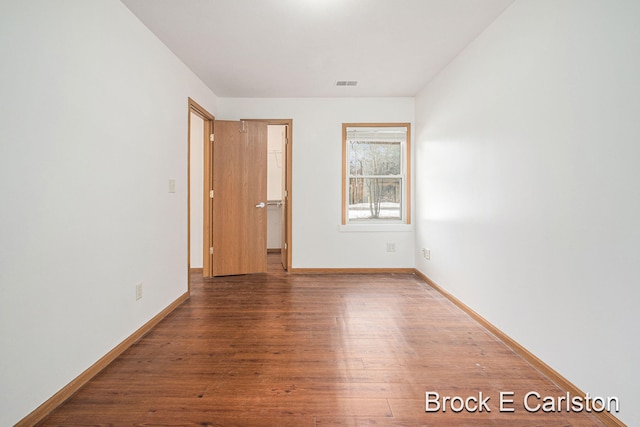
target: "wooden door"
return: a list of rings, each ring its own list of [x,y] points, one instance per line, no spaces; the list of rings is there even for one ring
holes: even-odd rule
[[[267,185],[267,123],[243,121],[214,121],[213,164],[213,264],[213,276],[220,276],[267,272]]]

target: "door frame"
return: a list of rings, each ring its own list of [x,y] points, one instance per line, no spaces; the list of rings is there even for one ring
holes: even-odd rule
[[[187,171],[187,243],[188,289],[189,295],[191,291],[190,263],[191,251],[191,188],[190,184],[191,176],[191,115],[192,113],[201,118],[204,122],[203,143],[203,158],[204,162],[203,175],[203,210],[203,276],[207,277],[211,275],[212,259],[208,249],[212,246],[212,239],[211,218],[212,212],[211,199],[209,195],[212,185],[211,167],[212,155],[211,144],[207,135],[213,134],[213,128],[214,116],[190,97],[188,98],[187,145],[187,158],[188,162]]]
[[[244,121],[258,121],[266,123],[268,125],[287,125],[287,141],[284,152],[285,159],[284,159],[286,178],[284,185],[287,194],[287,198],[285,202],[285,218],[286,224],[282,225],[286,233],[285,242],[287,246],[286,251],[286,258],[287,262],[286,271],[290,271],[292,267],[292,180],[292,149],[293,141],[292,137],[293,131],[293,119],[240,119]]]

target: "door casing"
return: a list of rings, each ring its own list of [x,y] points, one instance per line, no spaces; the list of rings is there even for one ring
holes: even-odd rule
[[[187,228],[188,238],[188,250],[187,255],[189,271],[190,269],[190,249],[191,245],[190,236],[191,231],[190,214],[190,205],[191,197],[203,197],[203,276],[210,276],[211,272],[212,258],[209,252],[212,240],[212,231],[210,227],[211,221],[211,210],[212,206],[209,191],[211,188],[211,144],[208,137],[213,133],[213,128],[214,116],[196,102],[192,98],[188,98],[188,126],[187,145],[188,149],[187,188],[188,224]],[[204,161],[203,176],[203,193],[200,195],[191,194],[190,180],[191,176],[190,152],[191,148],[191,116],[192,112],[204,121],[203,144],[203,157]],[[188,279],[188,288],[190,293],[191,288],[190,279]]]

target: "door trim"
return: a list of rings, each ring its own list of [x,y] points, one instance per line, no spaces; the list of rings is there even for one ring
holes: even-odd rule
[[[187,233],[188,238],[187,245],[187,254],[188,270],[190,273],[191,225],[190,221],[191,215],[191,210],[190,206],[191,198],[190,178],[191,170],[190,150],[191,134],[191,113],[195,114],[204,121],[204,133],[202,136],[204,140],[204,146],[203,160],[204,158],[203,178],[204,182],[202,195],[203,199],[203,266],[202,273],[204,277],[211,276],[212,264],[212,257],[209,253],[209,249],[212,245],[212,235],[211,222],[212,208],[209,193],[212,188],[212,178],[211,169],[212,153],[211,144],[209,140],[206,136],[213,133],[213,126],[214,116],[201,106],[189,96],[188,101],[188,113],[187,158],[188,162],[187,173]],[[189,273],[188,284],[188,291],[191,292],[191,282]]]
[[[286,232],[285,242],[288,248],[282,250],[286,250],[287,267],[285,271],[290,271],[292,267],[292,193],[292,150],[293,140],[292,136],[293,132],[293,119],[240,119],[244,121],[257,121],[264,122],[268,125],[287,125],[287,133],[286,137],[288,142],[284,151],[285,155],[286,180],[285,185],[285,189],[287,192],[287,199],[285,205],[285,214],[286,224],[284,225]]]

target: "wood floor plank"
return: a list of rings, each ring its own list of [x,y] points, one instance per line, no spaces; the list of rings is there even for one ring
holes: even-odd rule
[[[363,274],[289,275],[276,269],[264,274],[206,279],[192,274],[192,296],[60,407],[38,424],[43,426],[64,425],[263,426],[445,426],[476,425],[507,426],[603,426],[591,413],[527,413],[521,402],[515,403],[516,413],[500,413],[496,407],[489,413],[425,412],[425,392],[433,391],[452,396],[471,396],[481,391],[492,396],[494,404],[500,391],[512,390],[518,395],[534,390],[544,395],[563,395],[563,391],[436,291],[411,274]],[[277,267],[277,254],[270,256],[270,268]]]

